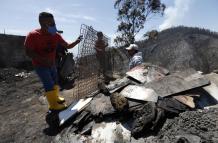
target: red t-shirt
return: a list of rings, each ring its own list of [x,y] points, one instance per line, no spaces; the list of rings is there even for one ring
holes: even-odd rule
[[[30,48],[31,49],[40,57],[48,58],[51,62],[52,60],[52,65],[56,64],[55,63],[56,47],[57,49],[58,44],[66,44],[68,43],[64,40],[63,39],[60,34],[58,34],[52,35],[40,29],[37,29],[29,33],[26,37],[24,45],[26,48]],[[36,59],[32,59],[33,66],[42,66],[44,67],[49,66],[44,63],[43,64],[42,60]]]

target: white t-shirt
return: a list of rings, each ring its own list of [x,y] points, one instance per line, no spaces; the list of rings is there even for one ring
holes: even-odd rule
[[[131,69],[143,63],[142,52],[137,52],[137,54],[136,52],[130,60],[129,65],[129,69]]]

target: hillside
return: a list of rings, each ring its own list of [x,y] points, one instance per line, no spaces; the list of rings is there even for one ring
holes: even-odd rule
[[[138,42],[140,48],[143,53],[144,58],[145,62],[149,62],[160,65],[169,69],[170,70],[180,70],[185,69],[189,67],[195,68],[196,70],[200,70],[206,73],[210,72],[218,68],[218,63],[217,65],[218,57],[218,34],[204,29],[185,27],[180,26],[175,28],[167,29],[159,33],[157,40],[146,40]]]

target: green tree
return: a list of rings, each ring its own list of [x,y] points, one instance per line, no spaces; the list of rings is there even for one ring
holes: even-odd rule
[[[114,40],[115,44],[118,45],[127,45],[135,42],[135,37],[137,33],[139,33],[140,30],[144,28],[144,25],[147,20],[151,18],[155,15],[158,14],[162,14],[162,16],[165,9],[165,5],[160,2],[160,0],[116,0],[114,6],[115,9],[118,9],[118,16],[117,20],[120,21],[117,31],[119,34]]]

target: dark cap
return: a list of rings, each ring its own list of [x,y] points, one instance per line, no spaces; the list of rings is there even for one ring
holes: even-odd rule
[[[52,14],[47,12],[41,12],[39,15],[39,23],[40,21],[41,20],[45,18],[54,18]]]

